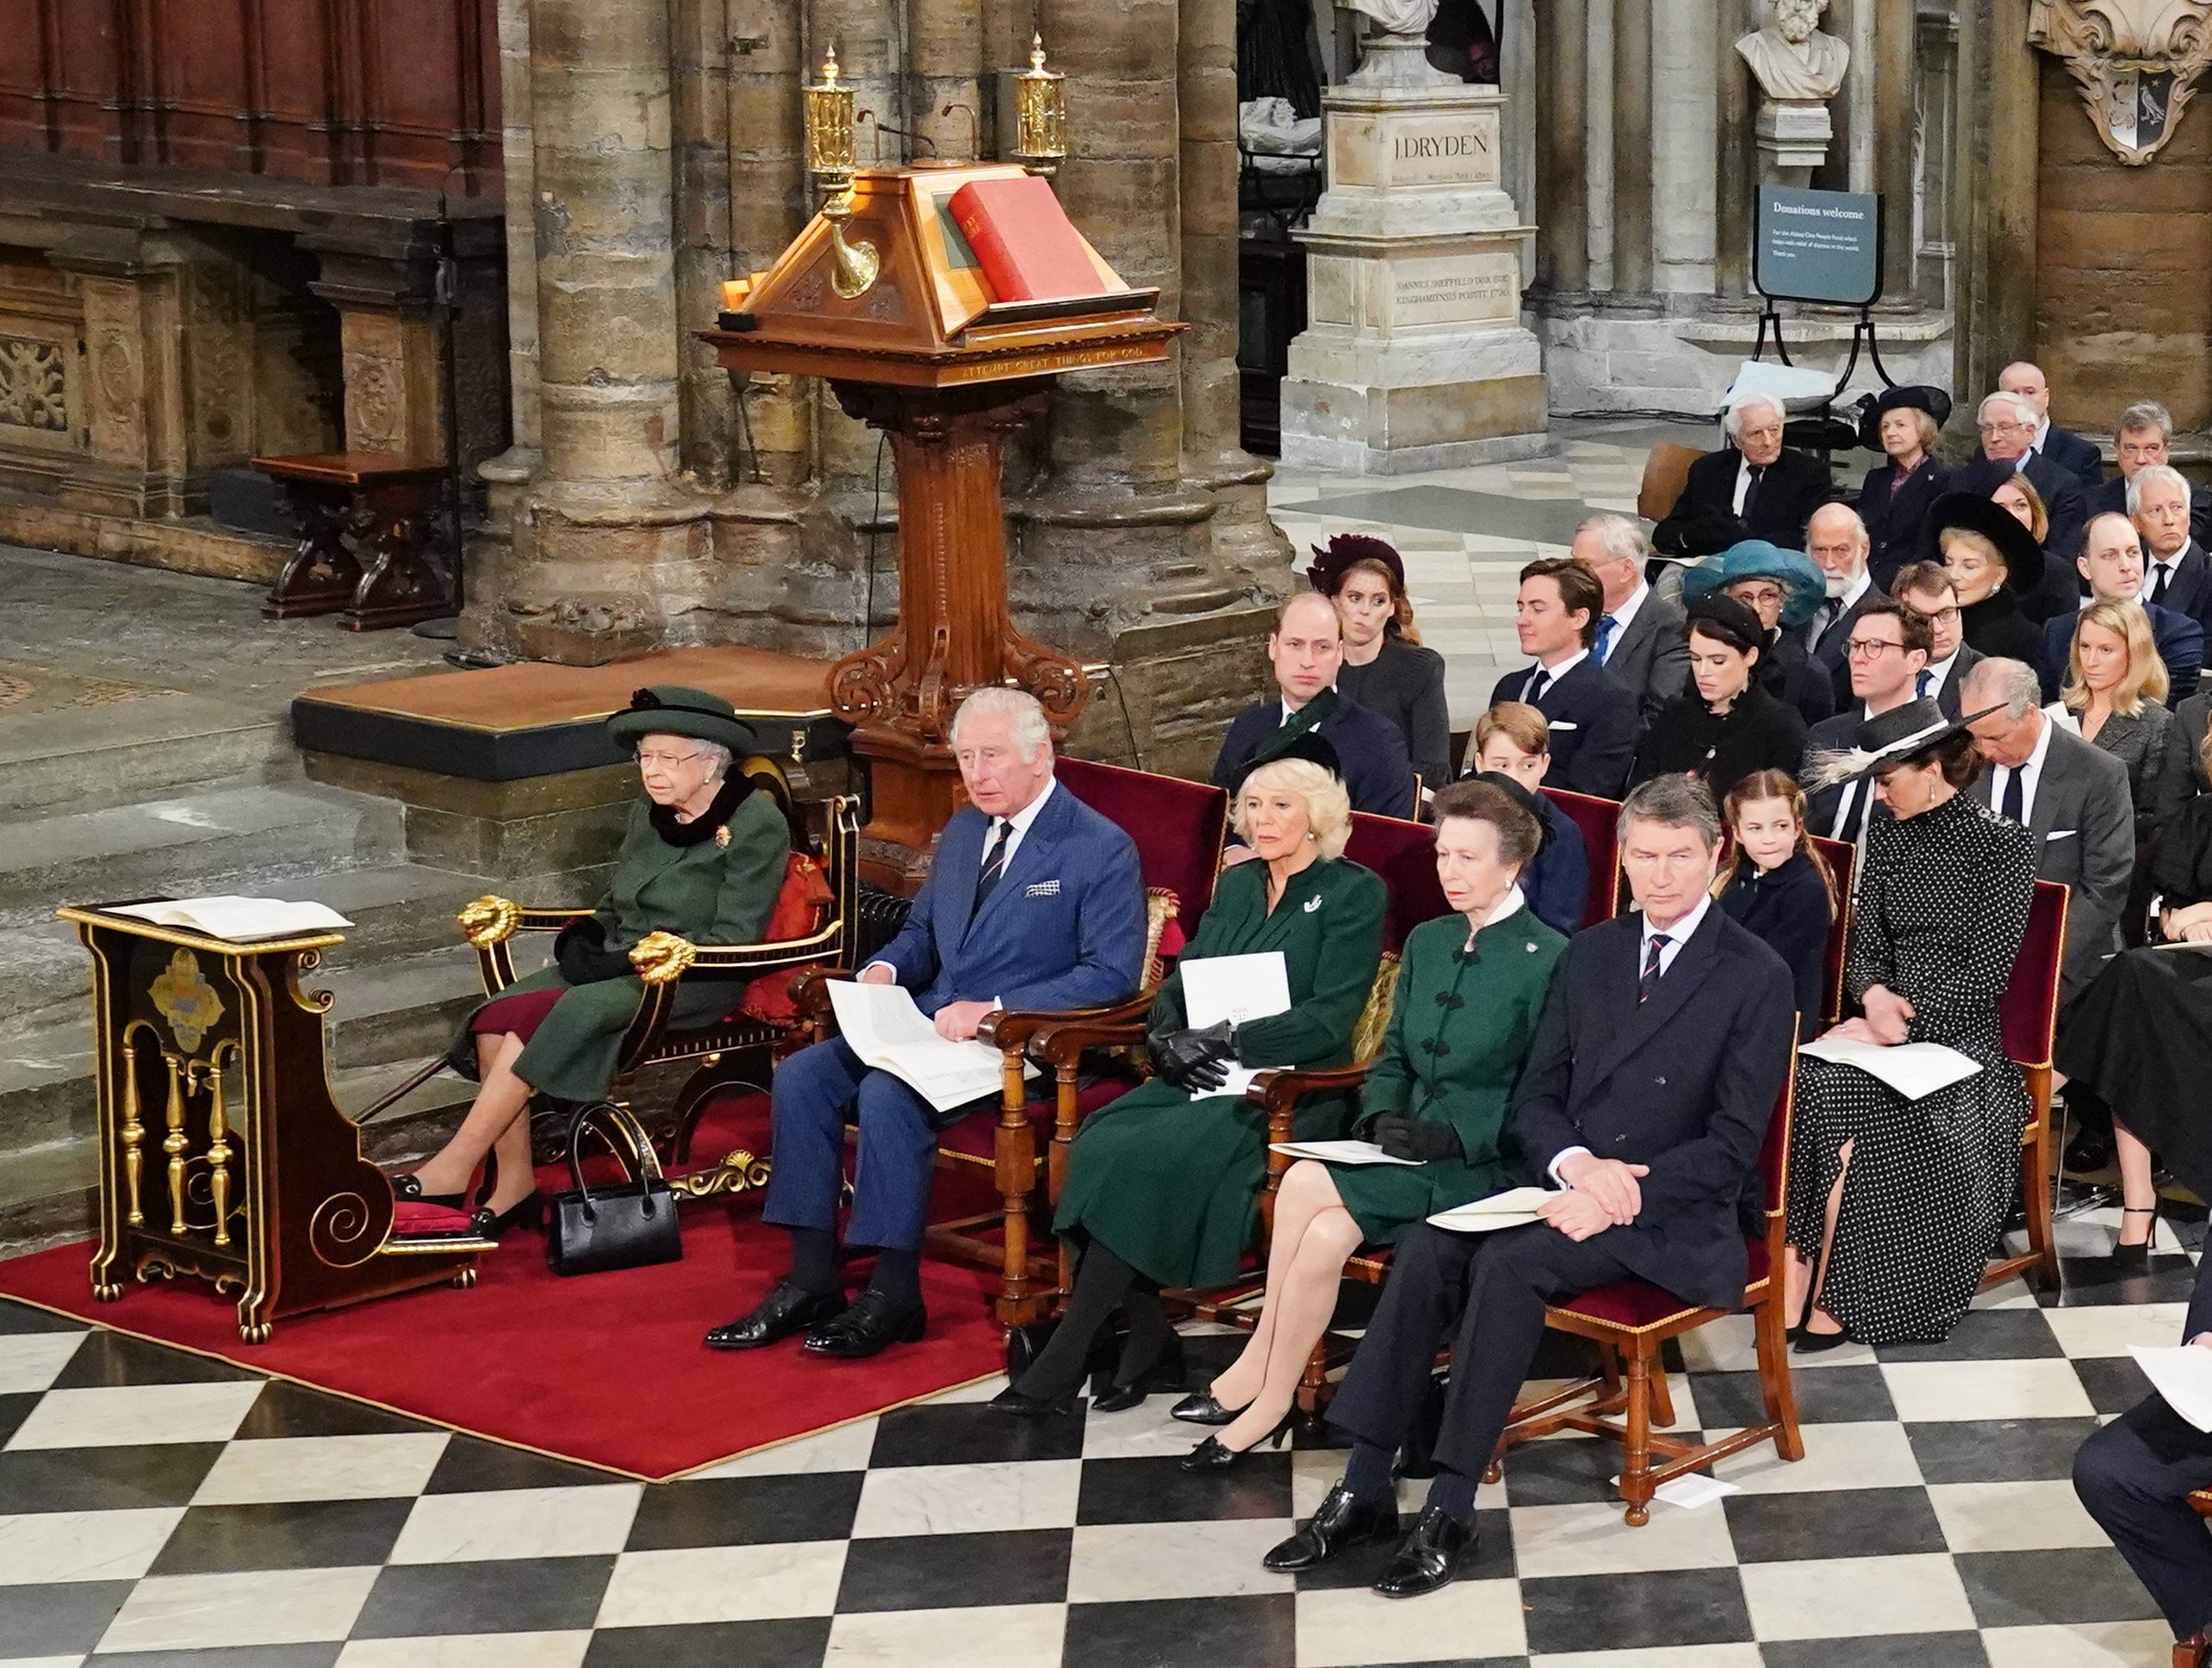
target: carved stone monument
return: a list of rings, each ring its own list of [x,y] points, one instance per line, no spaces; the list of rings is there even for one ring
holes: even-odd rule
[[[1354,8],[1384,23],[1386,32],[1370,38],[1360,70],[1323,96],[1328,187],[1300,237],[1308,252],[1308,328],[1291,343],[1282,393],[1282,455],[1285,464],[1384,474],[1534,456],[1544,447],[1549,398],[1538,338],[1521,324],[1522,249],[1532,234],[1501,183],[1501,90],[1449,78],[1427,64],[1423,39],[1433,0],[1363,0]]]
[[[1768,184],[1798,186],[1809,184],[1811,173],[1824,163],[1833,131],[1827,102],[1840,89],[1850,60],[1847,43],[1817,28],[1827,0],[1774,0],[1773,16],[1765,27],[1737,40],[1736,47],[1765,94],[1754,126]]]
[[[2212,57],[2212,0],[2032,0],[2027,37],[2030,44],[2061,59],[2078,89],[2098,137],[2125,164],[2141,166],[2171,139]]]

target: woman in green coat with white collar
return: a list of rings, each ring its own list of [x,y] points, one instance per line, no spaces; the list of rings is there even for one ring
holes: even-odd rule
[[[517,982],[469,1016],[448,1057],[457,1070],[482,1084],[460,1131],[414,1174],[394,1178],[396,1198],[460,1207],[471,1179],[488,1152],[499,1158],[495,1181],[478,1200],[468,1231],[490,1238],[540,1210],[530,1153],[528,1105],[533,1093],[585,1103],[606,1095],[618,1065],[622,1041],[644,995],[627,952],[653,931],[668,931],[697,944],[748,944],[761,937],[785,878],[791,840],[782,809],[733,768],[757,747],[752,730],[719,696],[678,685],[637,691],[631,706],[607,721],[611,737],[636,752],[647,797],[633,808],[605,903],[559,934],[554,964]],[[668,1020],[674,1029],[706,1026],[730,1009],[739,993],[734,985],[705,980],[676,994]]]
[[[1351,813],[1343,784],[1312,759],[1286,756],[1258,766],[1239,787],[1233,825],[1258,856],[1227,870],[1175,974],[1161,985],[1149,1017],[1147,1039],[1158,1076],[1087,1118],[1072,1149],[1054,1227],[1084,1247],[1070,1304],[1050,1343],[992,1407],[1037,1416],[1069,1404],[1092,1342],[1115,1311],[1126,1308],[1131,1326],[1111,1391],[1095,1404],[1104,1411],[1136,1404],[1149,1391],[1181,1381],[1180,1345],[1158,1301],[1159,1288],[1214,1285],[1233,1278],[1253,1233],[1266,1170],[1268,1119],[1239,1094],[1219,1094],[1231,1068],[1337,1067],[1345,1063],[1380,961],[1387,890],[1375,874],[1341,858]],[[1215,956],[1282,952],[1291,1005],[1283,1014],[1191,1030],[1184,998],[1184,976],[1193,964]],[[1311,1096],[1298,1107],[1297,1134],[1310,1140],[1342,1135],[1351,1109],[1343,1095]]]
[[[1188,1397],[1172,1411],[1178,1419],[1227,1428],[1202,1442],[1182,1463],[1190,1471],[1226,1470],[1288,1420],[1303,1370],[1335,1307],[1344,1262],[1363,1243],[1387,1243],[1425,1217],[1499,1192],[1513,1180],[1500,1144],[1508,1106],[1566,939],[1528,910],[1518,883],[1544,837],[1532,794],[1507,778],[1491,777],[1449,785],[1435,799],[1438,875],[1455,914],[1424,923],[1407,935],[1388,1037],[1364,1084],[1363,1113],[1353,1131],[1410,1165],[1340,1166],[1302,1160],[1286,1173],[1276,1200],[1264,1305],[1246,1348],[1205,1393]]]

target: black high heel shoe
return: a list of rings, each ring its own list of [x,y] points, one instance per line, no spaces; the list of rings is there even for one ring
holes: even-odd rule
[[[1234,1468],[1263,1445],[1271,1449],[1280,1448],[1289,1431],[1297,1412],[1295,1404],[1269,1433],[1247,1449],[1231,1449],[1223,1445],[1216,1435],[1209,1435],[1178,1462],[1180,1470],[1192,1473],[1227,1472]]]
[[[1158,1357],[1128,1385],[1115,1385],[1092,1399],[1092,1410],[1100,1412],[1119,1412],[1142,1404],[1153,1392],[1180,1390],[1184,1384],[1185,1370],[1180,1336],[1172,1333]]]
[[[416,1174],[408,1173],[388,1178],[395,1200],[426,1204],[458,1210],[464,1207],[465,1193],[432,1194],[425,1193]]]
[[[1851,1341],[1847,1329],[1841,1328],[1834,1333],[1814,1332],[1810,1330],[1810,1320],[1813,1305],[1808,1305],[1805,1319],[1800,1323],[1795,1340],[1792,1346],[1793,1353],[1803,1355],[1821,1353],[1842,1346]]]
[[[2148,1207],[2122,1207],[2122,1215],[2147,1215],[2152,1218],[2150,1230],[2141,1244],[2116,1243],[2108,1259],[2108,1266],[2113,1273],[2123,1274],[2147,1272],[2152,1243],[2155,1238],[2159,1207],[2155,1204]]]
[[[1219,1427],[1229,1424],[1244,1411],[1242,1407],[1233,1409],[1224,1407],[1213,1395],[1209,1387],[1207,1391],[1189,1394],[1170,1409],[1170,1417],[1179,1421],[1201,1426]]]
[[[519,1225],[534,1231],[544,1227],[545,1202],[544,1194],[535,1190],[503,1212],[495,1212],[488,1206],[479,1206],[471,1216],[469,1231],[473,1237],[497,1241],[510,1227]]]

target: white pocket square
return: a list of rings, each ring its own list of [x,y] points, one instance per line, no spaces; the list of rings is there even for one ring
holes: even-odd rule
[[[1571,721],[1563,721],[1556,719],[1548,719],[1548,728],[1551,732],[1579,730],[1579,724]]]
[[[2062,839],[2074,837],[2078,831],[2074,829],[2056,829],[2047,832],[2046,838],[2047,841],[2054,841]]]
[[[1058,877],[1051,880],[1028,884],[1023,892],[1025,897],[1055,896],[1060,893],[1061,884]]]

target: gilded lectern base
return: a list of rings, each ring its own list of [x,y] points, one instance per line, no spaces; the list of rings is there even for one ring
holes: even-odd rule
[[[301,991],[299,982],[342,937],[327,932],[242,945],[109,914],[98,908],[65,908],[93,958],[100,1236],[89,1272],[93,1294],[103,1302],[123,1299],[127,1280],[192,1275],[236,1298],[239,1334],[248,1344],[267,1342],[277,1319],[436,1283],[474,1284],[476,1256],[494,1248],[490,1241],[392,1242],[394,1200],[386,1177],[361,1155],[358,1130],[339,1109],[329,1088],[323,1022],[330,995]]]

